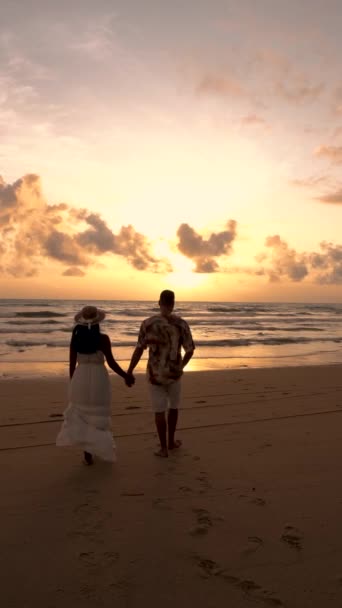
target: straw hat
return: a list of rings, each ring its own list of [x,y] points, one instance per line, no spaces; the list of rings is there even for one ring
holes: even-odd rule
[[[75,315],[74,319],[77,324],[85,325],[89,327],[93,325],[98,324],[103,321],[106,315],[105,311],[101,310],[94,306],[84,306],[82,310]]]

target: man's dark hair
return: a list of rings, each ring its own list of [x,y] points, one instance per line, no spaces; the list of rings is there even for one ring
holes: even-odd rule
[[[84,326],[77,324],[72,333],[71,344],[73,348],[76,352],[84,354],[88,354],[95,353],[100,347],[100,343],[101,337],[99,324],[95,324],[90,327]]]
[[[169,290],[163,290],[160,295],[159,303],[162,304],[166,305],[170,305],[174,304],[175,300],[175,295],[173,291]]]

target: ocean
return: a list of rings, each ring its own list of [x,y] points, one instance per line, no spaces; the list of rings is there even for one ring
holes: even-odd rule
[[[342,364],[342,304],[262,303],[230,302],[188,302],[177,302],[175,313],[181,315],[190,325],[196,347],[195,355],[188,366],[189,370],[201,370],[255,367],[280,367],[294,365]],[[0,377],[20,377],[28,375],[66,375],[68,367],[68,350],[74,315],[86,304],[93,304],[105,310],[107,315],[101,326],[103,332],[110,336],[114,357],[125,369],[134,348],[141,321],[159,310],[156,302],[142,301],[91,301],[28,299],[0,299]],[[146,364],[145,352],[136,372],[144,371]]]

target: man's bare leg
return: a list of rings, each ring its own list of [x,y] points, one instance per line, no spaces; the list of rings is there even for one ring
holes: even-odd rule
[[[161,448],[158,452],[154,454],[163,457],[168,457],[167,440],[166,441],[167,428],[165,414],[165,412],[159,412],[155,414],[155,422],[157,430]]]
[[[168,414],[168,448],[171,450],[180,447],[181,443],[181,441],[177,440],[174,438],[177,425],[178,417],[178,409],[171,409],[170,407]]]

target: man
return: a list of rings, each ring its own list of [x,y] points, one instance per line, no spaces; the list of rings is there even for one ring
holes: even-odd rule
[[[147,369],[152,407],[155,417],[155,421],[160,443],[160,449],[155,454],[161,457],[168,457],[168,451],[179,447],[182,443],[174,438],[177,424],[181,390],[181,378],[183,370],[193,355],[195,348],[189,326],[182,318],[174,314],[175,295],[173,291],[165,290],[161,292],[159,301],[160,313],[150,317],[143,321],[140,328],[137,345],[133,353],[127,374],[132,377],[132,373],[139,361],[145,348],[149,348]],[[182,348],[186,352],[182,357]],[[168,413],[166,421],[166,411]]]

